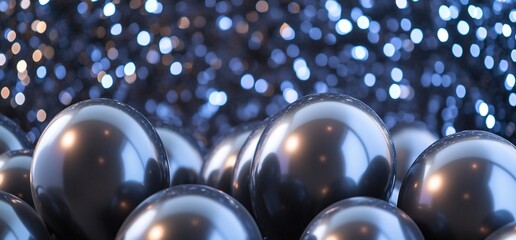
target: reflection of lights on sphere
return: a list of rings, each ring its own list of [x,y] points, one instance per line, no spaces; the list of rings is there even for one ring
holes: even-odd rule
[[[402,181],[407,171],[412,164],[415,160],[424,150],[438,139],[436,135],[430,131],[423,127],[413,126],[401,126],[398,128],[396,128],[390,131],[392,136],[393,142],[396,149],[397,166],[396,177],[397,181]]]
[[[36,211],[23,201],[11,194],[0,190],[0,222],[2,238],[7,239],[36,239],[49,240],[51,239],[44,223],[38,215]]]
[[[397,203],[399,191],[403,179],[409,168],[418,156],[429,146],[438,139],[436,135],[429,130],[423,125],[420,126],[415,123],[408,125],[400,125],[395,127],[390,131],[396,151],[397,164],[396,169],[396,182],[395,187],[389,201],[390,202],[396,205]]]
[[[416,225],[407,214],[386,202],[378,199],[367,197],[354,197],[348,199],[342,200],[330,206],[317,215],[308,226],[303,233],[302,240],[329,240],[352,239],[425,239]]]
[[[145,117],[128,105],[110,99],[94,99],[78,103],[64,110],[51,121],[40,138],[34,151],[34,158],[31,169],[31,190],[36,208],[51,230],[60,238],[81,238],[102,239],[113,238],[126,216],[141,202],[147,197],[160,190],[169,186],[169,169],[165,151],[157,133]]]
[[[253,130],[257,127],[255,124],[251,124],[234,129],[229,133],[220,138],[218,142],[213,147],[206,157],[202,172],[202,177],[205,184],[223,191],[229,194],[231,193],[231,189],[233,173],[238,154],[247,139]]]
[[[242,147],[237,157],[233,172],[231,190],[231,195],[246,207],[251,214],[253,212],[252,207],[250,196],[250,190],[249,188],[251,172],[252,163],[256,150],[257,145],[260,138],[267,124],[267,120],[260,123],[255,130],[253,130]]]
[[[30,171],[32,160],[33,150],[18,150],[10,151],[0,155],[0,190],[7,192],[16,196],[23,200],[32,207],[34,208],[34,205],[31,193],[30,186]]]
[[[121,227],[116,237],[117,240],[146,239],[262,239],[258,228],[252,217],[239,202],[223,192],[207,186],[186,184],[172,187],[159,192],[148,198],[134,210]]]
[[[356,99],[341,94],[319,94],[307,96],[293,103],[271,119],[260,138],[253,161],[250,189],[254,212],[265,236],[273,238],[291,239],[298,238],[306,226],[315,215],[331,204],[342,199],[355,196],[370,196],[386,200],[391,193],[394,182],[394,148],[388,132],[383,123],[372,109]]]
[[[29,141],[25,134],[13,121],[6,117],[0,114],[0,154],[9,151],[14,150],[27,149],[31,148]]]
[[[201,182],[201,170],[204,162],[203,159],[201,147],[196,139],[188,132],[182,129],[172,127],[162,123],[159,124],[155,123],[156,130],[162,141],[168,157],[170,177],[170,186],[173,186],[183,184],[195,184]]]
[[[491,133],[480,131],[466,131],[453,134],[437,141],[421,154],[410,168],[401,186],[398,201],[398,207],[407,213],[417,224],[427,239],[483,239],[506,224],[516,220],[516,178],[516,147],[504,139]]]

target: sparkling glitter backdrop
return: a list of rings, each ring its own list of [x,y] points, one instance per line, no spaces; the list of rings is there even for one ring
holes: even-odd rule
[[[343,92],[362,100],[376,110],[390,128],[401,122],[422,121],[442,136],[466,129],[482,129],[492,131],[515,143],[516,95],[515,90],[516,34],[516,4],[510,0],[480,1],[414,1],[410,0],[382,1],[366,0],[354,1],[314,0],[286,1],[255,1],[233,0],[178,1],[134,0],[126,1],[0,0],[0,100],[1,112],[17,121],[28,133],[32,141],[38,138],[45,125],[61,110],[72,103],[89,98],[108,97],[127,102],[149,116],[157,116],[193,130],[209,139],[235,125],[264,119],[305,94],[317,92]]]

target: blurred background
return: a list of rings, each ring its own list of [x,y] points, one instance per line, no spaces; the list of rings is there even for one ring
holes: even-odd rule
[[[468,129],[488,130],[516,143],[515,126],[516,3],[510,0],[479,1],[461,0],[439,1],[405,0],[380,1],[376,0],[345,1],[325,0],[275,1],[213,0],[179,1],[133,0],[124,1],[0,0],[0,111],[20,125],[35,142],[44,128],[59,111],[76,102],[91,98],[112,98],[128,103],[149,117],[156,117],[192,131],[210,147],[215,136],[239,125],[263,120],[304,95],[323,92],[341,92],[362,100],[376,111],[389,128],[402,124],[421,122],[440,136]]]

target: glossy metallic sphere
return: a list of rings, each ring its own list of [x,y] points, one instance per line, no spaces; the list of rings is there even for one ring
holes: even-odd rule
[[[203,157],[201,148],[193,136],[184,130],[166,125],[160,125],[155,128],[163,143],[168,157],[170,177],[170,186],[173,186],[183,184],[195,184],[201,182],[201,172],[203,164]]]
[[[432,132],[423,126],[415,125],[398,126],[390,131],[396,151],[397,166],[396,171],[396,182],[395,187],[389,201],[395,205],[397,202],[399,191],[403,179],[409,168],[416,159],[424,150],[438,139],[437,135]]]
[[[512,144],[499,136],[483,131],[465,131],[451,135],[439,140],[422,153],[410,168],[401,186],[398,202],[398,207],[407,213],[418,225],[426,239],[484,239],[491,233],[508,223],[516,220],[516,147]]]
[[[202,172],[203,182],[205,184],[223,191],[226,193],[231,194],[231,187],[234,167],[238,154],[248,137],[255,128],[257,124],[253,124],[249,125],[245,125],[234,129],[219,140],[213,147],[206,157]]]
[[[30,170],[32,161],[32,157],[33,151],[25,149],[26,150],[18,150],[10,151],[0,155],[0,190],[10,193],[18,197],[34,208],[34,205],[31,193],[30,186]]]
[[[516,239],[516,222],[512,222],[499,229],[494,232],[487,237],[486,240],[512,240]]]
[[[242,147],[237,157],[232,178],[231,191],[231,195],[246,207],[246,208],[252,214],[252,208],[250,196],[250,191],[249,187],[252,163],[258,142],[266,126],[266,122],[263,122],[251,133],[246,141]]]
[[[179,185],[159,192],[148,198],[131,213],[118,232],[116,239],[120,240],[145,239],[166,239],[189,240],[222,239],[257,240],[261,240],[260,232],[253,219],[243,206],[230,196],[217,189],[201,185]]]
[[[327,208],[315,217],[305,230],[301,240],[353,239],[370,240],[388,239],[405,240],[423,240],[424,238],[417,226],[410,218],[407,214],[385,201],[369,197],[352,197],[338,202]]]
[[[401,126],[390,131],[392,136],[393,141],[396,151],[397,166],[396,171],[396,177],[397,181],[402,181],[409,168],[419,155],[428,147],[433,143],[438,140],[437,136],[429,130],[423,127],[419,127],[414,125],[415,126]]]
[[[57,237],[65,239],[113,239],[121,224],[133,209],[147,197],[160,190],[168,187],[170,182],[166,154],[158,135],[148,120],[130,106],[110,99],[94,99],[78,103],[62,111],[49,123],[38,142],[34,151],[34,157],[31,169],[31,189],[36,209]]]
[[[18,125],[8,118],[0,114],[0,154],[12,150],[28,149],[32,148],[32,147],[25,133],[20,129]]]
[[[50,236],[43,222],[34,209],[26,203],[13,195],[4,191],[0,191],[0,239],[26,239],[49,240]]]
[[[267,126],[259,141],[253,163],[250,189],[254,212],[264,235],[272,239],[298,239],[307,225],[318,213],[331,204],[343,199],[356,196],[370,196],[386,200],[390,195],[394,183],[395,167],[395,151],[389,134],[383,123],[373,110],[360,101],[346,95],[334,94],[320,94],[307,96],[292,104],[274,117]]]

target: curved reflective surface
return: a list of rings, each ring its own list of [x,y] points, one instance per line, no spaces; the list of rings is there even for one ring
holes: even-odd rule
[[[425,239],[416,224],[402,211],[382,200],[368,197],[354,197],[337,202],[332,205],[316,216],[314,220],[309,224],[301,238],[303,240],[353,239],[370,240],[382,239],[411,240]]]
[[[399,126],[391,131],[391,134],[396,151],[397,166],[396,177],[397,181],[402,181],[409,168],[419,155],[428,147],[433,143],[438,140],[438,137],[428,129],[422,127],[412,126]]]
[[[266,126],[266,122],[263,122],[251,133],[238,154],[232,178],[231,190],[232,196],[245,206],[247,210],[251,213],[253,212],[251,203],[249,186],[250,182],[251,169],[252,163],[256,149],[259,139],[263,132]]]
[[[170,186],[173,186],[183,184],[191,184],[200,183],[201,179],[201,172],[203,164],[203,158],[199,144],[190,134],[183,130],[169,126],[161,125],[155,128],[162,141],[168,157],[170,178]]]
[[[439,140],[422,153],[410,168],[402,184],[398,201],[398,207],[406,212],[417,224],[427,239],[483,239],[495,230],[516,219],[516,147],[502,138],[491,133],[480,131],[465,131],[448,136]]]
[[[33,150],[18,150],[10,151],[0,155],[0,190],[10,193],[18,197],[34,208],[34,205],[30,189],[30,171],[32,160]]]
[[[395,189],[389,200],[390,203],[396,204],[401,183],[410,166],[423,151],[433,143],[438,140],[437,136],[429,130],[423,126],[413,125],[406,125],[404,126],[398,126],[390,131],[392,137],[396,152],[397,165],[396,170],[396,184]]]
[[[12,150],[29,149],[32,147],[24,131],[20,129],[20,127],[8,118],[0,114],[0,154]]]
[[[512,222],[497,230],[487,237],[486,240],[512,240],[516,239],[516,222]]]
[[[202,171],[203,183],[207,185],[223,191],[226,193],[231,194],[231,190],[233,171],[236,162],[237,156],[240,150],[248,137],[256,127],[256,123],[235,128],[231,132],[220,138],[207,155]]]
[[[199,185],[180,185],[162,191],[151,196],[135,209],[125,221],[117,235],[116,239],[186,239],[191,240],[222,239],[261,240],[261,235],[253,219],[243,206],[230,196],[220,191],[207,186]]]
[[[23,201],[16,197],[6,192],[0,191],[0,239],[34,239],[43,240],[50,239],[50,236],[43,222],[37,214],[36,211]]]
[[[166,154],[158,135],[146,118],[131,107],[114,100],[104,99],[94,99],[81,102],[64,110],[50,122],[36,145],[31,172],[31,189],[36,209],[50,228],[61,239],[113,239],[119,227],[132,210],[146,198],[156,192],[169,186],[169,174]]]
[[[305,227],[318,213],[331,204],[345,198],[356,196],[369,196],[387,200],[394,184],[395,166],[395,157],[394,148],[388,132],[383,123],[370,107],[359,101],[346,95],[332,94],[308,95],[295,102],[275,116],[267,126],[259,141],[253,163],[250,189],[254,212],[263,234],[272,239],[294,239],[299,238]]]

